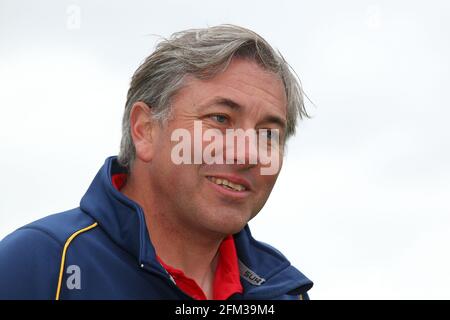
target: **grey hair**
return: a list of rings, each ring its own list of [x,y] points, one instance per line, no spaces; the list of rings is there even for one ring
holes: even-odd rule
[[[275,51],[260,35],[248,29],[233,25],[226,24],[217,26],[199,29],[191,29],[175,33],[168,39],[164,39],[158,43],[154,51],[138,68],[132,77],[122,122],[122,136],[118,160],[120,164],[130,170],[135,157],[135,149],[131,134],[130,121],[130,112],[135,102],[141,101],[150,106],[152,117],[162,123],[169,120],[171,113],[171,99],[184,84],[186,76],[193,76],[200,79],[210,79],[227,68],[233,57],[250,59],[256,62],[263,68],[278,75],[284,84],[287,101],[287,116],[286,139],[295,134],[298,118],[309,117],[305,109],[301,84],[295,72],[286,61],[279,51]]]

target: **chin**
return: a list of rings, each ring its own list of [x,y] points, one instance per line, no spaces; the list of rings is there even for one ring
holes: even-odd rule
[[[239,232],[244,228],[246,224],[244,222],[244,224],[229,226],[223,226],[219,229],[221,229],[219,232],[225,235],[230,235],[235,234]]]
[[[228,215],[220,218],[222,219],[213,219],[217,221],[210,221],[209,229],[213,231],[224,235],[228,235],[237,233],[243,229],[249,220],[241,216],[235,216],[237,215],[232,216]]]

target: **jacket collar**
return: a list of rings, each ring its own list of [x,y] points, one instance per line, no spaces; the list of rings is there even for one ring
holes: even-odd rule
[[[104,164],[97,174],[80,203],[80,208],[99,223],[99,227],[103,229],[116,244],[136,258],[138,264],[148,266],[165,274],[164,270],[157,260],[155,251],[150,239],[146,225],[143,210],[138,204],[128,198],[115,188],[112,183],[112,175],[126,172],[125,168],[120,167],[115,156],[107,158]],[[245,296],[249,298],[269,299],[293,291],[305,292],[312,287],[312,282],[290,264],[288,260],[279,252],[275,249],[254,239],[248,225],[240,232],[233,235],[239,260],[241,277]]]
[[[136,258],[138,264],[161,266],[157,262],[155,250],[151,244],[146,226],[144,214],[142,208],[119,191],[112,184],[112,174],[125,173],[126,169],[120,166],[117,161],[117,157],[109,157],[97,174],[80,203],[80,208],[95,219],[99,225],[109,236],[116,244]]]
[[[313,282],[298,270],[290,264],[286,257],[277,250],[269,245],[254,239],[251,234],[248,224],[242,231],[234,235],[235,242],[239,260],[239,264],[242,282],[244,289],[245,295],[247,299],[273,299],[288,293],[297,295],[307,291],[313,286]]]

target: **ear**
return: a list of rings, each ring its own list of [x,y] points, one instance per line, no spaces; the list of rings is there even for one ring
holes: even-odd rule
[[[149,106],[145,102],[138,101],[133,104],[130,114],[130,126],[131,134],[135,148],[136,152],[136,158],[137,158],[145,162],[150,162],[153,157],[155,148],[154,143],[154,133],[155,125],[154,121],[151,116],[151,111]]]

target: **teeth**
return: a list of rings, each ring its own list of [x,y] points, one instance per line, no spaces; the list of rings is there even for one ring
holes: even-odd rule
[[[241,191],[241,187],[243,186],[229,182],[229,184],[228,184],[230,187],[239,191]]]
[[[236,184],[229,181],[225,179],[221,179],[212,177],[209,177],[209,181],[210,180],[215,183],[215,184],[224,186],[230,189],[237,191],[241,191],[245,190],[245,187],[239,184]]]

